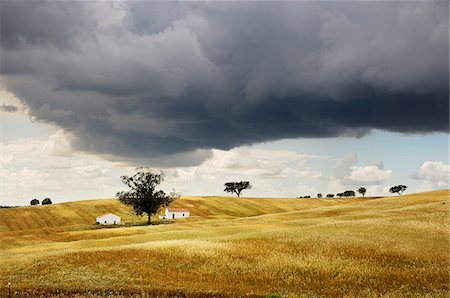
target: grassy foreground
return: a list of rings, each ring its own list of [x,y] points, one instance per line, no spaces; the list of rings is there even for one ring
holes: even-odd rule
[[[239,296],[264,297],[271,293],[292,297],[449,297],[449,191],[436,191],[427,193],[372,199],[274,199],[211,197],[181,197],[173,206],[190,208],[192,218],[161,225],[97,229],[94,224],[96,216],[108,212],[116,213],[131,224],[142,224],[146,219],[134,216],[129,208],[114,200],[94,200],[35,207],[0,209],[0,298],[7,295],[6,283],[10,280],[13,295],[47,296],[51,294],[75,293],[87,296],[128,296],[233,297]]]

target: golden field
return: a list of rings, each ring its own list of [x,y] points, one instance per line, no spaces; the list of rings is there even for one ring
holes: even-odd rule
[[[265,297],[271,293],[286,297],[449,297],[449,191],[436,191],[427,193],[380,198],[324,199],[275,199],[220,197],[182,197],[172,205],[190,209],[192,217],[145,227],[146,218],[133,215],[132,210],[114,199],[83,201],[51,205],[0,209],[0,297],[8,295],[6,284],[10,280],[12,295],[48,296],[53,295],[105,296],[164,297]],[[127,226],[115,228],[99,228],[94,224],[96,216],[110,212],[120,215]]]

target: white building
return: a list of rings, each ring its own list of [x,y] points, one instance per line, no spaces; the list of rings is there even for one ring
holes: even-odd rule
[[[121,218],[118,216],[114,214],[109,213],[100,216],[96,218],[96,222],[99,224],[105,225],[120,224],[121,222]]]
[[[188,218],[190,215],[189,209],[183,208],[167,208],[165,209],[165,213],[164,215],[159,217],[161,219],[169,219],[184,218]]]

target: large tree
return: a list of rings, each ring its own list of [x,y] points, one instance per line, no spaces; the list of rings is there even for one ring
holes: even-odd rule
[[[241,192],[246,189],[251,189],[252,187],[249,181],[241,181],[239,182],[228,182],[224,184],[225,186],[225,187],[224,191],[226,192],[235,193],[239,198],[241,193]]]
[[[366,191],[367,191],[365,187],[361,187],[357,190],[358,192],[359,193],[364,197],[366,193]]]
[[[389,192],[394,193],[398,193],[396,194],[401,195],[407,188],[407,186],[403,185],[396,185],[398,186],[394,186],[389,189]]]
[[[138,168],[137,173],[132,176],[121,176],[122,182],[128,186],[131,190],[118,192],[116,195],[122,203],[132,206],[136,214],[142,216],[145,212],[148,216],[147,225],[152,224],[151,220],[151,216],[157,213],[159,208],[167,206],[177,198],[178,196],[173,193],[167,195],[163,190],[157,190],[157,188],[163,180],[164,176],[162,172],[158,172],[156,173],[147,168]]]

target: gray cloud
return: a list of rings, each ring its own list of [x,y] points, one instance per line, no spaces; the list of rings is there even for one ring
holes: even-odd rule
[[[448,74],[448,1],[344,2],[173,2],[135,1],[122,3],[94,2],[34,2],[2,1],[1,6],[2,37],[1,73],[6,86],[24,102],[36,118],[53,123],[73,133],[76,138],[75,145],[81,150],[114,155],[118,157],[155,158],[214,148],[228,149],[241,145],[285,138],[302,137],[362,136],[373,129],[410,133],[448,132],[449,109]]]
[[[15,1],[7,0],[2,2],[1,6],[2,10],[1,15],[1,30],[2,48],[10,49],[25,48],[31,45],[40,46],[49,45],[47,46],[55,45],[59,47],[66,47],[72,44],[72,36],[80,34],[87,34],[82,30],[89,28],[88,19],[86,15],[88,11],[82,4],[75,1],[68,2],[56,1],[33,1],[33,4],[28,1]]]
[[[19,110],[20,109],[16,106],[12,105],[1,104],[0,107],[0,111],[5,112],[15,112]]]

